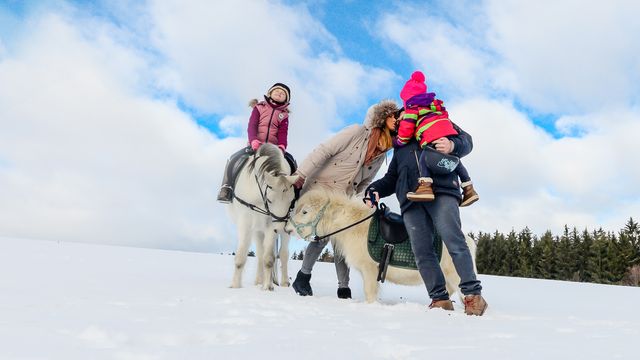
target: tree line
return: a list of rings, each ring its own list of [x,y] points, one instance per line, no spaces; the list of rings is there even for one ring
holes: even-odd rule
[[[600,229],[594,231],[571,229],[566,225],[561,235],[553,235],[549,230],[540,237],[534,236],[528,227],[517,233],[513,230],[506,235],[496,232],[492,234],[487,233],[469,234],[477,243],[476,263],[479,273],[484,274],[597,283],[640,286],[640,227],[631,217],[622,230],[617,233],[604,231]]]

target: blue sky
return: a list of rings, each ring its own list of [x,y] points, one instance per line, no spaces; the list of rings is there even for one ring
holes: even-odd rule
[[[474,151],[465,160],[482,200],[462,213],[466,231],[507,231],[528,226],[537,233],[565,226],[620,228],[629,217],[640,218],[640,173],[633,154],[640,153],[638,100],[640,96],[640,47],[635,34],[640,33],[640,6],[633,1],[615,1],[605,7],[586,6],[582,1],[308,1],[234,1],[229,3],[204,1],[0,1],[0,164],[12,164],[0,167],[0,235],[72,240],[206,251],[232,248],[235,231],[224,210],[214,199],[227,156],[246,143],[247,101],[261,97],[274,82],[285,82],[292,90],[289,150],[300,162],[317,145],[347,125],[361,122],[368,107],[383,98],[399,99],[399,90],[414,69],[424,70],[429,88],[445,101],[453,120],[474,136]]]

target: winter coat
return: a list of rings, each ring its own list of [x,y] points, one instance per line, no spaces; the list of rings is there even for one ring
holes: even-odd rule
[[[378,192],[381,198],[388,196],[395,193],[400,205],[402,213],[413,203],[406,198],[407,192],[414,191],[417,187],[420,174],[418,169],[417,160],[420,156],[421,148],[417,140],[413,139],[405,146],[394,149],[394,154],[386,174],[380,179],[372,183],[369,187]],[[452,172],[444,175],[432,174],[433,183],[432,185],[435,196],[448,195],[456,197],[460,202],[461,198],[460,185],[456,172]],[[454,144],[454,149],[451,155],[462,157],[470,153],[473,147],[472,137],[456,125],[452,125],[459,134],[455,136],[448,137]]]
[[[448,113],[441,100],[435,98],[435,93],[428,93],[412,97],[407,102],[407,107],[398,128],[398,135],[395,142],[396,146],[405,146],[414,136],[419,142],[422,148],[433,141],[442,137],[446,137],[457,134],[448,116]]]
[[[250,117],[247,131],[248,133],[249,145],[254,139],[264,143],[268,142],[277,145],[282,145],[287,148],[288,124],[288,104],[279,105],[277,106],[268,101],[260,101],[254,100],[249,104],[253,106],[253,111]]]
[[[369,108],[363,125],[354,125],[344,129],[325,142],[316,147],[301,164],[297,171],[306,178],[305,185],[303,192],[317,184],[330,190],[345,193],[350,196],[363,192],[375,176],[386,157],[386,152],[379,155],[367,164],[364,164],[369,139],[371,135],[371,129],[376,127],[383,128],[387,117],[397,111],[397,107],[393,101],[385,100]]]

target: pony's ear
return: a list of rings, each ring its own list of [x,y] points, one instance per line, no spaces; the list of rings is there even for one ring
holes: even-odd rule
[[[285,176],[285,180],[290,184],[293,185],[297,180],[299,176],[297,175],[288,175],[290,176]]]

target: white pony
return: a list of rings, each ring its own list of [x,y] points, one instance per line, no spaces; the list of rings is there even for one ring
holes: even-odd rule
[[[350,198],[345,195],[318,190],[312,190],[303,195],[298,201],[288,227],[295,226],[296,231],[301,238],[310,239],[315,235],[322,236],[351,225],[371,214],[374,210],[365,205],[360,199]],[[369,225],[372,220],[369,219],[361,223],[332,236],[336,246],[336,251],[341,251],[348,265],[358,270],[362,275],[366,301],[370,303],[376,301],[379,288],[377,280],[378,270],[378,263],[373,260],[368,252],[367,246]],[[386,279],[393,283],[405,285],[417,285],[424,283],[418,271],[396,267],[389,265],[386,274]],[[449,294],[453,294],[457,291],[462,301],[462,295],[458,288],[460,279],[454,267],[451,257],[443,244],[442,258],[440,264],[446,280],[446,287]],[[476,246],[474,240],[465,235],[467,244],[471,252],[475,268],[475,258]]]
[[[281,286],[289,286],[287,265],[289,253],[288,252],[289,234],[284,231],[285,222],[288,218],[291,204],[294,199],[294,190],[292,185],[298,177],[289,175],[291,170],[281,150],[273,144],[264,143],[253,156],[249,158],[237,178],[234,190],[234,198],[229,208],[231,216],[237,227],[238,241],[235,258],[235,270],[230,288],[238,288],[242,286],[242,274],[247,258],[247,252],[253,237],[255,240],[258,263],[255,284],[262,285],[262,290],[273,290],[273,268],[275,260],[274,249],[277,236],[281,236],[279,255],[281,266]]]

